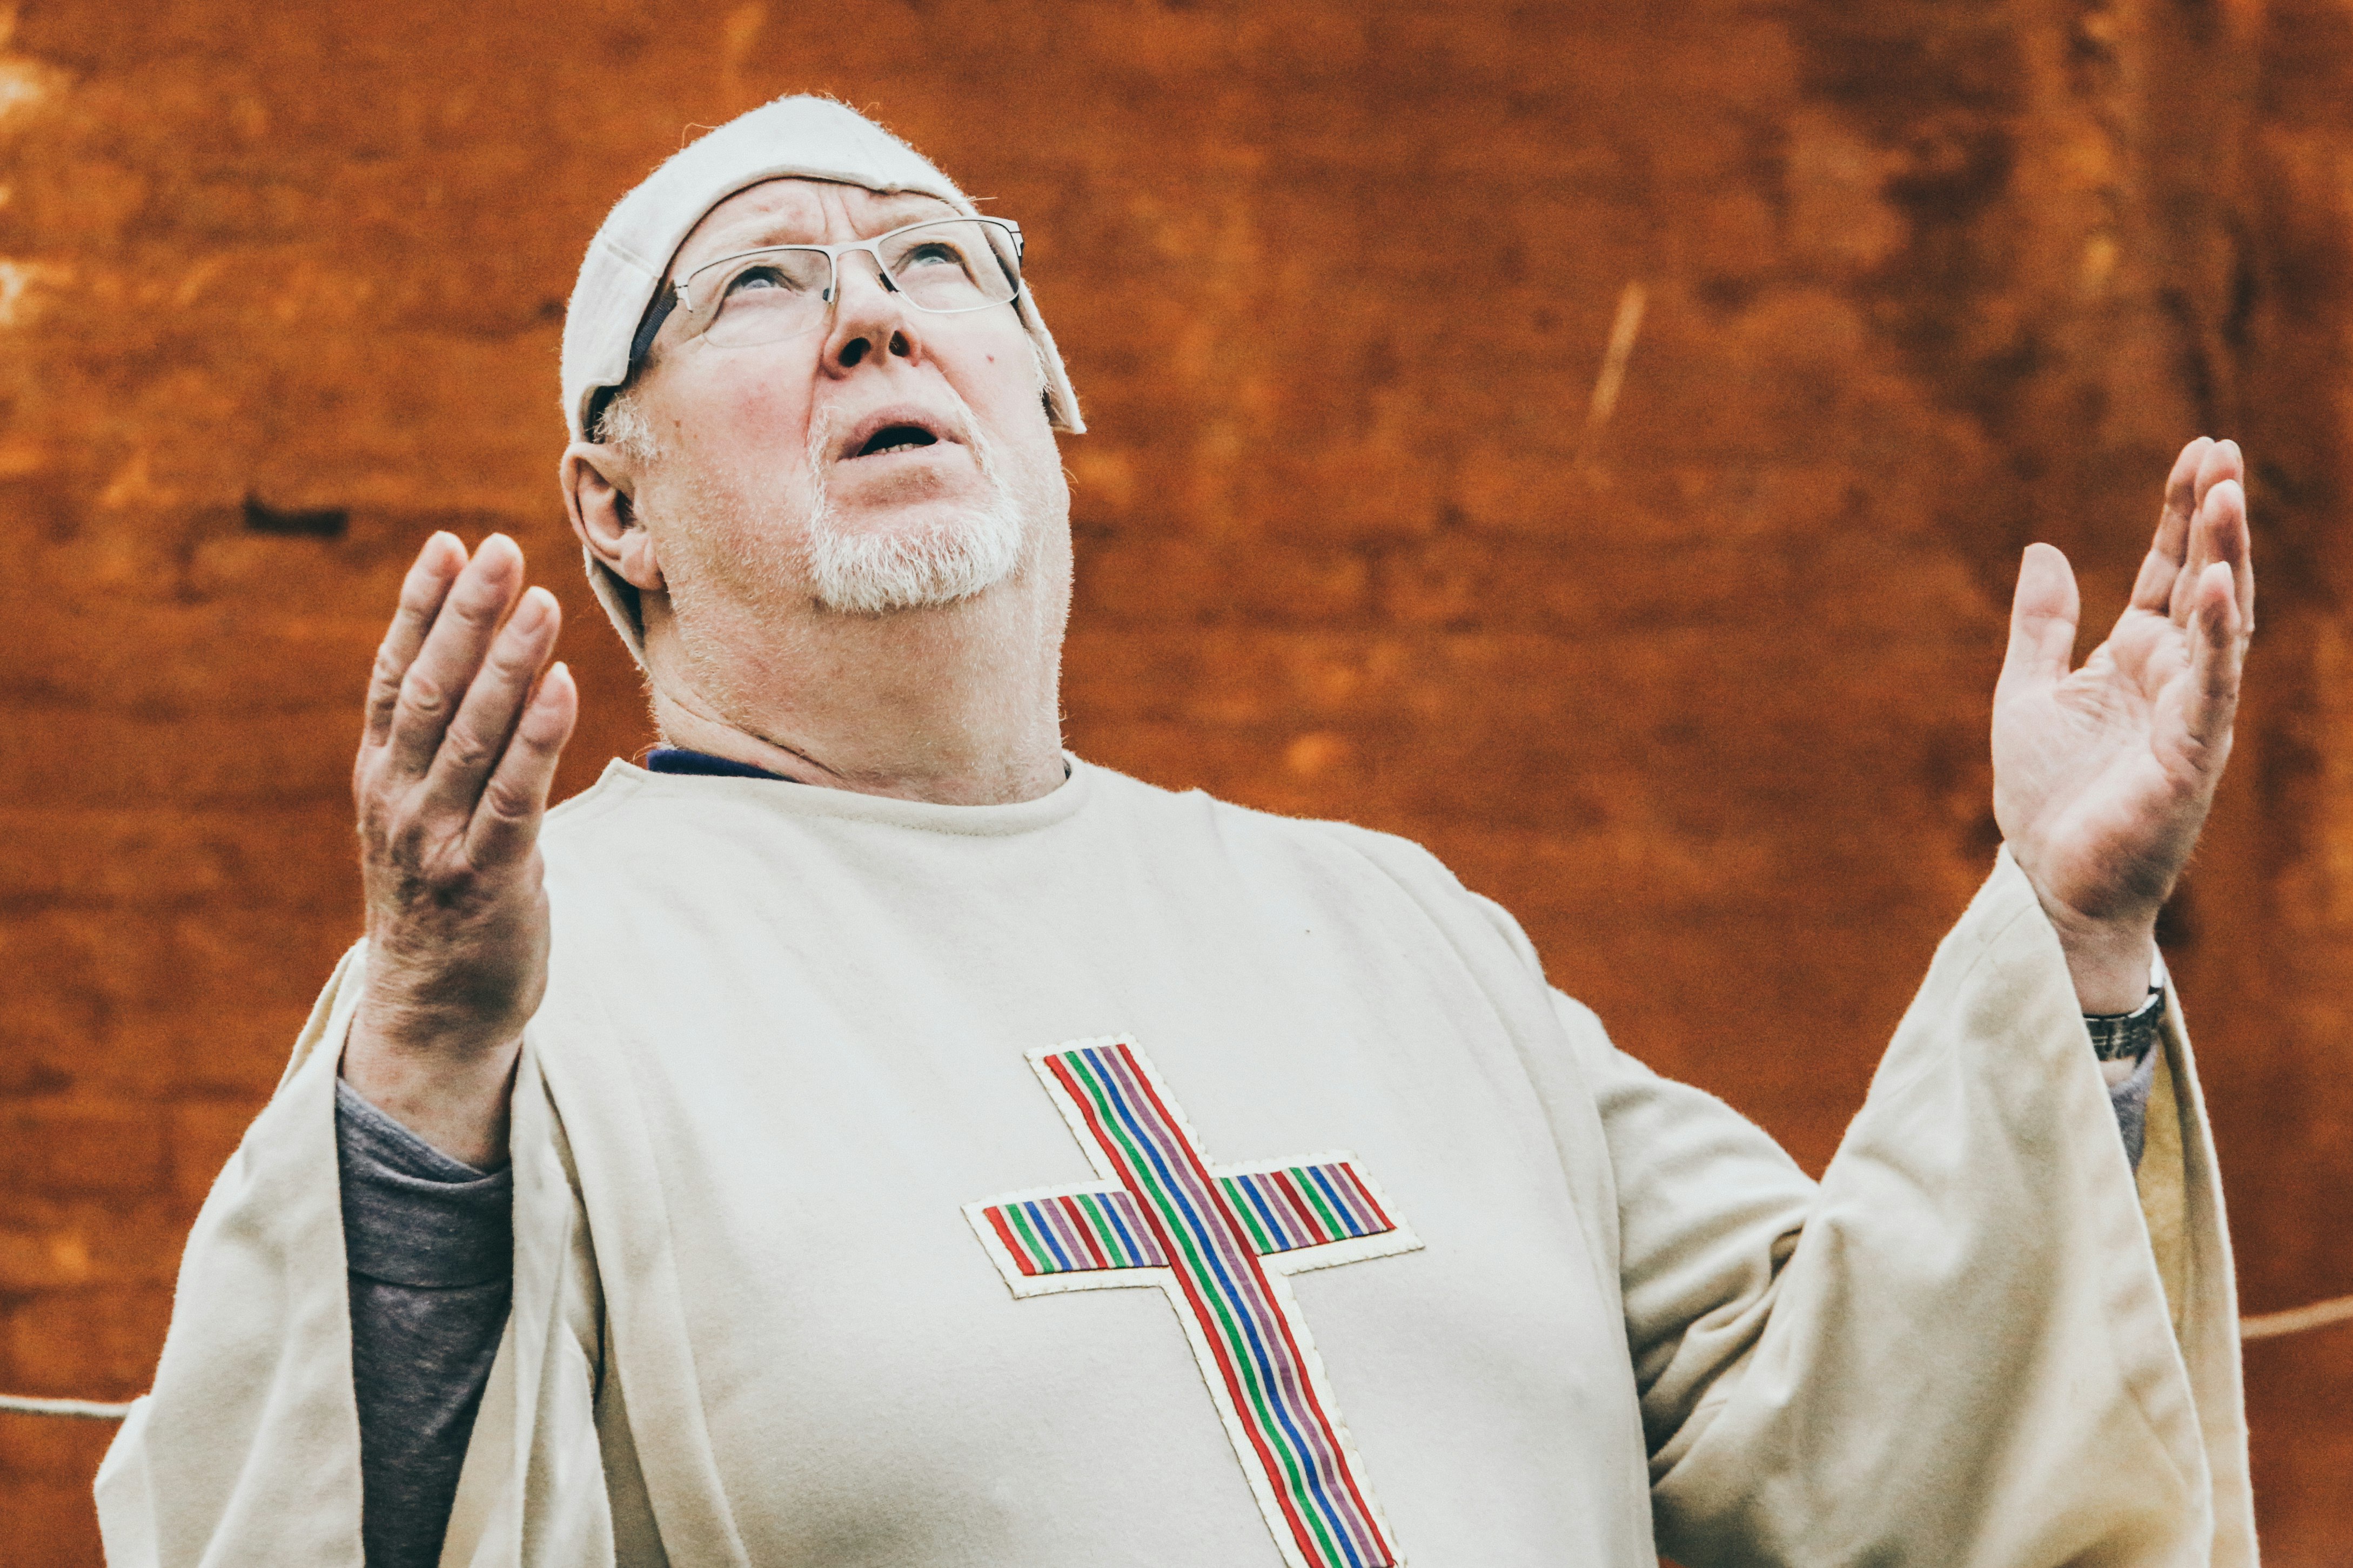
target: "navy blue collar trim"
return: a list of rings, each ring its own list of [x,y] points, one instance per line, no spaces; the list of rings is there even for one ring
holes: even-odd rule
[[[766,779],[780,782],[794,782],[767,770],[744,763],[688,749],[663,746],[652,749],[644,759],[643,765],[650,772],[666,774],[685,774]]]

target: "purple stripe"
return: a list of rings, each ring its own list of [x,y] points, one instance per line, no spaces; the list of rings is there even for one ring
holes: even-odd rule
[[[1367,1234],[1386,1234],[1395,1229],[1394,1225],[1384,1216],[1380,1206],[1373,1197],[1362,1175],[1349,1164],[1344,1163],[1334,1168],[1344,1181],[1352,1199],[1367,1217]]]
[[[1369,1217],[1355,1205],[1353,1195],[1347,1193],[1344,1182],[1336,1178],[1335,1173],[1339,1167],[1328,1164],[1308,1167],[1309,1173],[1317,1180],[1335,1210],[1350,1227],[1352,1236],[1360,1237],[1368,1233],[1371,1228]]]
[[[1107,1258],[1113,1268],[1133,1268],[1136,1261],[1123,1243],[1117,1227],[1110,1222],[1107,1201],[1102,1194],[1077,1194],[1071,1198],[1097,1247]]]
[[[1279,1206],[1279,1199],[1271,1197],[1265,1190],[1262,1176],[1248,1175],[1236,1178],[1252,1200],[1254,1211],[1272,1235],[1279,1251],[1295,1249],[1301,1244],[1283,1222],[1285,1217]]]
[[[1286,1408],[1290,1426],[1310,1466],[1314,1499],[1303,1498],[1302,1503],[1323,1502],[1322,1511],[1349,1535],[1365,1561],[1377,1560],[1383,1555],[1377,1538],[1341,1480],[1345,1466],[1305,1394],[1303,1371],[1291,1351],[1290,1339],[1254,1253],[1241,1254],[1236,1247],[1245,1240],[1220,1192],[1203,1193],[1194,1163],[1197,1154],[1156,1111],[1139,1075],[1117,1052],[1098,1047],[1080,1053],[1107,1080],[1118,1086],[1130,1109],[1134,1124],[1156,1146],[1166,1169],[1202,1219],[1195,1234],[1217,1250],[1231,1285],[1221,1292],[1251,1321],[1262,1350],[1259,1378],[1268,1397]]]
[[[1089,1194],[1077,1196],[1078,1206],[1092,1220],[1091,1233],[1095,1235],[1098,1244],[1113,1260],[1115,1267],[1129,1268],[1145,1266],[1146,1261],[1134,1243],[1132,1228],[1124,1224],[1114,1202],[1115,1194]]]
[[[1198,1217],[1187,1227],[1215,1258],[1222,1281],[1214,1276],[1201,1279],[1201,1286],[1223,1299],[1242,1321],[1246,1343],[1236,1348],[1250,1360],[1253,1377],[1305,1466],[1308,1494],[1297,1500],[1330,1521],[1360,1558],[1377,1558],[1380,1553],[1344,1486],[1336,1484],[1343,1468],[1303,1394],[1302,1374],[1255,1257],[1237,1258],[1233,1219],[1222,1205],[1222,1193],[1204,1199],[1194,1153],[1176,1129],[1162,1118],[1140,1074],[1115,1052],[1099,1048],[1079,1053],[1126,1106],[1129,1128],[1151,1148],[1174,1194]],[[1277,1475],[1269,1481],[1289,1489],[1289,1479]],[[1255,1420],[1246,1409],[1236,1414]]]
[[[1106,1210],[1131,1251],[1144,1267],[1166,1267],[1168,1262],[1143,1220],[1134,1197],[1123,1189],[1103,1195]]]
[[[1305,1185],[1290,1169],[1270,1174],[1270,1184],[1279,1194],[1298,1222],[1311,1233],[1314,1244],[1335,1239],[1328,1234]]]
[[[1066,1215],[1052,1201],[1033,1201],[1026,1205],[1043,1227],[1050,1227],[1051,1234],[1070,1260],[1064,1271],[1093,1272],[1089,1251],[1083,1240],[1073,1234]]]
[[[1027,1200],[1018,1205],[1050,1254],[1045,1268],[1050,1272],[1071,1271],[1080,1260],[1067,1255],[1068,1250],[1063,1239],[1046,1221],[1038,1203]]]

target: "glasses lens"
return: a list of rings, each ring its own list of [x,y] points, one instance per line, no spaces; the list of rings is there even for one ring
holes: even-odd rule
[[[708,313],[702,335],[717,347],[746,347],[780,341],[815,327],[823,320],[828,306],[824,297],[830,273],[828,257],[819,250],[776,249],[733,258],[694,274],[689,280],[689,292],[697,300],[697,314]]]
[[[893,283],[917,308],[936,312],[968,310],[1010,301],[1018,289],[1010,238],[990,225],[972,220],[945,220],[902,230],[888,237],[879,248]]]

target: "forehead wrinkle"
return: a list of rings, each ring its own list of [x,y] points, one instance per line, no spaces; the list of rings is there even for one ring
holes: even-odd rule
[[[727,198],[711,211],[680,247],[670,275],[681,277],[711,261],[751,250],[786,245],[832,243],[833,217],[819,191],[828,187],[839,193],[849,209],[852,237],[865,238],[931,216],[956,216],[951,205],[928,195],[909,192],[878,193],[856,185],[795,178],[762,182]],[[712,220],[755,192],[762,199],[746,205],[748,209],[711,227]]]

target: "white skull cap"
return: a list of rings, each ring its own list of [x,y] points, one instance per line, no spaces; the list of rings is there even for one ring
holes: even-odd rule
[[[804,95],[779,99],[707,133],[669,158],[614,206],[589,246],[566,310],[560,380],[570,437],[584,439],[591,405],[601,391],[624,384],[629,374],[631,343],[678,247],[706,214],[733,194],[767,179],[795,177],[836,181],[881,192],[911,192],[937,197],[965,214],[977,214],[970,200],[928,160],[873,121],[832,99]],[[1045,406],[1051,427],[1077,435],[1085,428],[1060,357],[1025,281],[1013,303],[1043,363]],[[633,590],[613,579],[590,557],[589,576],[616,626],[641,665],[644,655]]]

